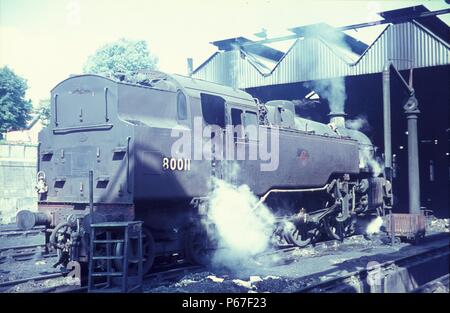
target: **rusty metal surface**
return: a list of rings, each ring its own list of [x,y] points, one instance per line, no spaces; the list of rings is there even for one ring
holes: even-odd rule
[[[389,234],[394,233],[395,236],[404,237],[413,237],[417,234],[424,234],[426,230],[426,220],[424,214],[404,214],[397,213],[386,216],[386,228]]]

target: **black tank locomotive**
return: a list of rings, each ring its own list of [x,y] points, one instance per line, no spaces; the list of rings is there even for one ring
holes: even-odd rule
[[[173,135],[173,129],[192,135],[196,121],[200,121],[201,128],[214,123],[225,134],[229,125],[254,125],[259,132],[270,134],[276,130],[279,135],[279,160],[275,170],[261,172],[262,160],[239,160],[239,175],[233,177],[233,184],[245,184],[283,220],[290,222],[291,227],[281,227],[277,233],[290,244],[304,246],[323,234],[339,240],[353,232],[355,217],[374,212],[381,214],[390,199],[390,184],[370,166],[369,159],[373,158],[374,148],[368,138],[358,131],[346,129],[341,114],[335,113],[329,126],[296,116],[292,101],[272,101],[262,104],[243,91],[188,77],[155,72],[148,73],[145,82],[135,83],[94,75],[73,76],[59,83],[51,92],[51,122],[39,135],[37,186],[39,212],[32,218],[25,213],[19,220],[23,225],[27,215],[31,221],[28,226],[39,223],[44,224],[53,231],[48,243],[64,251],[68,259],[83,262],[87,260],[88,232],[91,222],[143,220],[145,227],[145,271],[150,270],[155,258],[177,256],[196,263],[202,260],[192,244],[201,232],[199,220],[208,196],[211,178],[227,179],[227,161],[180,157],[171,150],[176,140]],[[233,135],[233,145],[242,147],[247,153],[251,147],[260,144],[258,136],[244,133]],[[94,172],[94,214],[89,215],[89,169]],[[194,138],[192,149],[198,144]]]

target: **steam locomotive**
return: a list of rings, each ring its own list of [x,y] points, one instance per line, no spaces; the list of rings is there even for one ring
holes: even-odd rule
[[[88,74],[71,77],[59,83],[51,92],[51,123],[39,133],[37,181],[38,213],[20,212],[17,219],[22,229],[43,223],[52,233],[47,239],[49,245],[59,249],[68,259],[84,262],[88,261],[90,224],[95,222],[140,220],[144,222],[144,272],[149,271],[156,259],[180,257],[194,263],[203,263],[207,261],[209,245],[205,228],[200,221],[207,210],[212,178],[226,180],[235,185],[247,184],[251,190],[280,219],[273,236],[289,244],[302,247],[322,236],[341,239],[355,231],[355,219],[366,214],[381,214],[392,198],[390,182],[374,171],[370,161],[374,158],[374,147],[363,133],[345,127],[344,113],[332,111],[330,124],[324,124],[296,116],[294,103],[283,100],[261,103],[244,91],[193,78],[148,71],[143,81],[131,82],[121,77],[106,77]],[[253,148],[259,148],[263,140],[261,134],[266,134],[272,147],[278,146],[277,165],[271,170],[260,170],[267,160],[244,158],[232,161],[220,158],[213,153],[211,158],[195,158],[175,148],[178,138],[174,136],[174,131],[194,139],[184,149],[212,149],[211,140],[230,135],[231,140],[223,150],[238,149],[248,156]],[[93,214],[89,213],[89,188],[88,173],[93,170]],[[203,128],[214,125],[216,132],[207,134],[194,132],[195,124]],[[238,175],[229,175],[230,163],[239,165]],[[115,250],[119,253],[123,247],[117,242]],[[253,126],[256,132],[245,131],[247,126]]]

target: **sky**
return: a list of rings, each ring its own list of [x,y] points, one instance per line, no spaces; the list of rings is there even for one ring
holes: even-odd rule
[[[72,74],[80,74],[88,57],[104,44],[122,38],[147,41],[150,51],[159,58],[158,68],[164,72],[186,74],[187,69],[186,60],[189,56],[194,59],[194,69],[217,50],[210,42],[223,39],[241,36],[256,40],[255,33],[267,28],[268,38],[291,34],[287,28],[322,22],[326,22],[334,27],[379,20],[378,12],[416,5],[423,4],[430,10],[438,10],[450,7],[445,0],[427,0],[421,1],[399,0],[370,1],[360,0],[212,0],[125,0],[0,0],[0,67],[7,65],[28,81],[27,97],[32,100],[35,107],[41,99],[49,98],[50,90],[60,81]],[[373,41],[384,26],[379,26],[372,29],[364,29],[350,34],[369,44]],[[279,43],[276,47],[285,50],[291,42]],[[450,14],[439,17],[449,25]]]

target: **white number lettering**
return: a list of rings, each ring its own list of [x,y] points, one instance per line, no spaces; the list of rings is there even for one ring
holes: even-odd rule
[[[185,169],[184,163],[185,165],[185,163],[183,159],[178,159],[177,164],[177,169],[180,170],[180,171]]]
[[[170,161],[170,168],[172,171],[176,169],[177,161],[175,158],[171,158]]]
[[[175,171],[175,170],[184,171],[190,171],[191,169],[191,160],[189,159],[183,159],[169,158],[165,157],[162,161],[162,165],[163,169]]]
[[[163,157],[163,169],[168,169],[169,167],[169,158],[165,157],[164,159]]]

